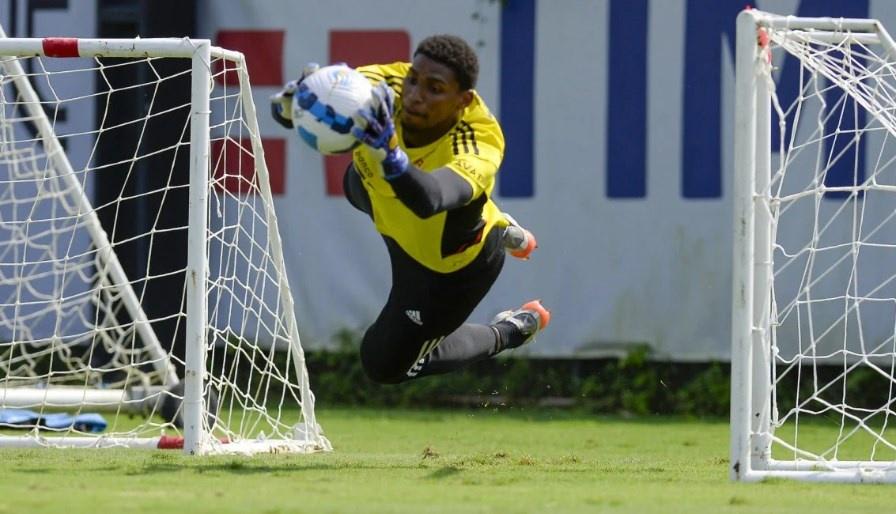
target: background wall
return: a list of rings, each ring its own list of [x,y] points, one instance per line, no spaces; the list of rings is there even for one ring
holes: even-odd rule
[[[269,98],[308,61],[362,63],[407,59],[418,41],[428,35],[445,31],[465,37],[478,51],[481,67],[478,90],[502,121],[507,141],[507,155],[500,175],[497,202],[537,234],[540,247],[530,262],[508,262],[497,284],[472,318],[485,322],[495,313],[537,296],[554,311],[552,325],[528,351],[535,356],[591,357],[620,353],[635,345],[648,344],[656,357],[686,361],[728,358],[730,337],[731,205],[734,22],[743,0],[585,0],[554,2],[539,0],[420,2],[408,0],[264,1],[198,0],[195,35],[247,54],[256,103],[263,114]],[[304,344],[310,348],[328,346],[338,329],[362,330],[374,319],[388,294],[389,270],[384,246],[367,219],[343,201],[340,180],[344,160],[321,158],[264,115],[259,121],[277,186],[277,205]],[[97,3],[90,0],[58,3],[13,0],[0,3],[0,18],[10,34],[91,36],[96,26]],[[756,7],[783,14],[874,17],[896,27],[896,4],[883,0],[763,0]]]

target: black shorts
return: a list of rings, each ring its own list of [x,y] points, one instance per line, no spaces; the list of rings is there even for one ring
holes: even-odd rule
[[[390,255],[392,272],[392,288],[386,304],[377,319],[364,335],[361,348],[361,357],[365,370],[372,379],[381,382],[397,382],[406,379],[406,373],[421,357],[421,350],[429,350],[463,324],[495,282],[503,266],[505,255],[501,239],[501,229],[495,226],[486,236],[481,252],[469,265],[457,271],[445,274],[430,270],[413,259],[392,239],[384,237]]]

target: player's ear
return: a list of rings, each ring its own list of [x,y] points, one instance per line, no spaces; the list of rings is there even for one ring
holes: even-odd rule
[[[460,106],[459,104],[461,110],[465,108],[470,105],[473,100],[474,96],[472,88],[471,90],[462,91],[460,94]]]

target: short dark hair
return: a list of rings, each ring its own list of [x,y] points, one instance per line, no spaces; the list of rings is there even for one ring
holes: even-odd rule
[[[474,50],[460,37],[445,34],[441,34],[428,37],[421,41],[414,52],[414,56],[421,54],[452,69],[456,77],[461,90],[472,90],[476,85],[479,70],[478,59]]]

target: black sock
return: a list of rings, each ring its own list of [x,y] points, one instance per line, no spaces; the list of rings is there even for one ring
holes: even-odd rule
[[[525,342],[526,338],[514,324],[506,321],[502,321],[490,326],[496,331],[499,348],[498,352],[508,349],[516,348],[520,346]]]

